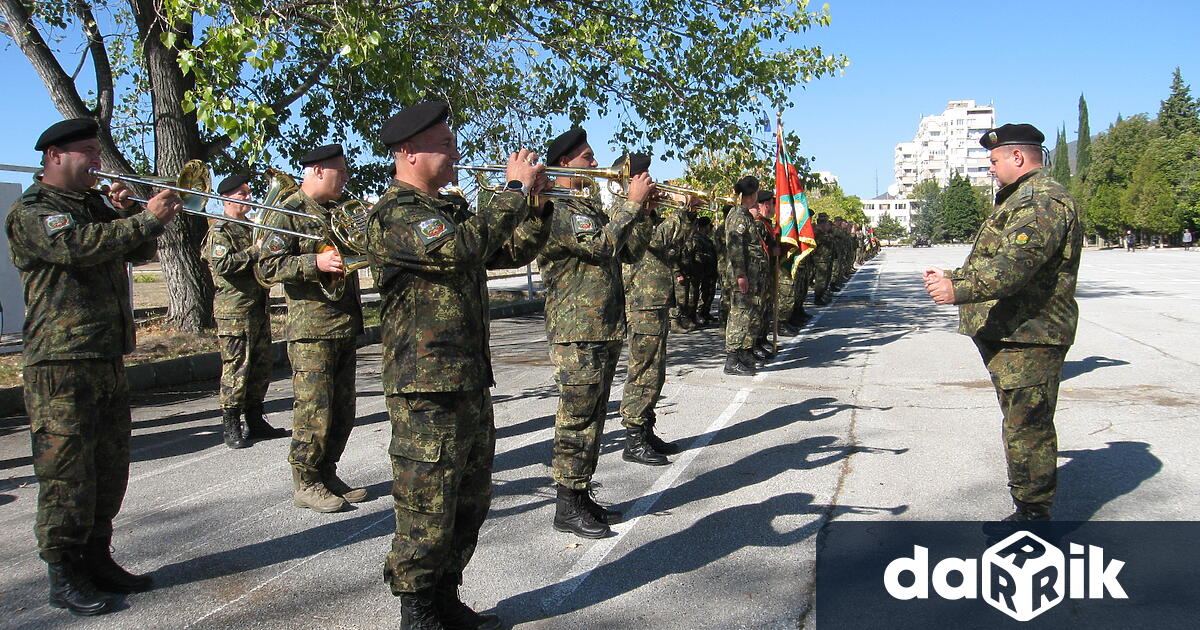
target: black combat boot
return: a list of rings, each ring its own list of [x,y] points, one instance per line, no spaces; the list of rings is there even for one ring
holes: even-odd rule
[[[245,415],[245,439],[266,440],[287,437],[291,434],[288,430],[281,428],[275,428],[265,421],[262,403],[245,405],[244,411]]]
[[[654,451],[666,455],[676,454],[680,451],[680,447],[676,444],[662,440],[654,431],[656,420],[650,418],[645,425],[645,433],[646,441]]]
[[[110,609],[110,602],[107,596],[97,591],[76,552],[66,553],[60,562],[48,562],[49,592],[48,602],[53,607],[66,609],[73,614],[79,616],[91,616],[107,613]]]
[[[763,352],[767,354],[768,359],[773,358],[777,355],[774,344],[765,337],[758,340],[757,345]]]
[[[1004,518],[1002,522],[1017,522],[1050,521],[1050,505],[1042,504],[1027,503],[1014,499],[1014,503],[1016,507],[1014,513]]]
[[[581,494],[581,505],[597,522],[607,525],[612,525],[621,522],[623,514],[619,511],[609,509],[597,503],[594,499],[594,489],[590,487]]]
[[[749,351],[739,350],[738,351],[727,353],[724,369],[725,374],[738,376],[747,375],[752,375],[756,373],[756,369],[754,365],[753,357],[750,357],[750,362],[747,364],[742,354]]]
[[[440,622],[435,606],[433,596],[433,589],[426,589],[416,593],[404,593],[400,595],[401,609],[401,630],[446,630],[446,626]]]
[[[671,463],[666,457],[652,448],[647,442],[645,426],[627,428],[626,441],[622,457],[626,461],[652,466],[658,466]]]
[[[610,532],[609,527],[605,524],[598,521],[583,505],[582,495],[586,494],[587,490],[576,490],[559,485],[557,486],[556,509],[553,524],[557,531],[568,532],[584,538],[598,539],[606,537]]]
[[[125,594],[148,591],[153,587],[153,580],[149,576],[131,574],[115,562],[111,555],[111,538],[94,538],[81,548],[80,558],[94,585],[104,592]]]
[[[481,614],[473,610],[459,599],[458,590],[461,574],[454,574],[441,577],[434,589],[433,601],[436,613],[443,627],[447,630],[498,630],[503,626],[498,616],[491,614]]]
[[[771,356],[767,351],[757,344],[748,351],[755,362],[759,365],[764,365],[769,362]]]
[[[223,432],[224,442],[226,446],[232,449],[240,449],[248,447],[243,432],[240,410],[235,408],[222,408],[223,424]]]

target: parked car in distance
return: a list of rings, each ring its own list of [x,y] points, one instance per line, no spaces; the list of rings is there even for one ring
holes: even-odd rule
[[[912,247],[931,247],[931,243],[929,237],[925,236],[915,236],[912,243]]]

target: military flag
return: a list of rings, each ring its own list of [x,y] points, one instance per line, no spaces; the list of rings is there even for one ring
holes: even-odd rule
[[[801,261],[815,249],[816,243],[811,214],[806,195],[797,170],[784,146],[781,120],[777,119],[776,135],[777,143],[776,169],[776,226],[778,226],[780,242],[786,246],[791,245],[785,258],[785,267],[793,277]]]

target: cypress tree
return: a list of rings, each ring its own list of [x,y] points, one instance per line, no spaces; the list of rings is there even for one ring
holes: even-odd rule
[[[1065,123],[1058,133],[1054,154],[1054,161],[1052,167],[1052,176],[1060,183],[1064,186],[1069,186],[1071,177],[1069,162],[1069,151],[1066,139]]]
[[[1176,67],[1174,71],[1171,86],[1171,92],[1168,98],[1161,102],[1158,118],[1159,128],[1166,137],[1173,139],[1184,133],[1200,133],[1200,103],[1190,97],[1190,87],[1184,83],[1181,74],[1180,68]]]
[[[1076,163],[1075,173],[1077,178],[1084,180],[1087,176],[1087,169],[1091,162],[1090,143],[1091,143],[1087,104],[1082,93],[1079,99],[1079,118],[1077,138]]]

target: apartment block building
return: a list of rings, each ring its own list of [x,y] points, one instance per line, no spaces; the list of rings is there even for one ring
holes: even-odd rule
[[[994,107],[977,105],[974,100],[948,101],[946,110],[942,113],[922,117],[914,141],[896,144],[894,151],[895,185],[888,190],[891,195],[906,198],[920,182],[932,179],[945,187],[954,172],[969,179],[973,186],[990,186],[988,152],[979,145],[979,138],[996,124]]]

